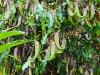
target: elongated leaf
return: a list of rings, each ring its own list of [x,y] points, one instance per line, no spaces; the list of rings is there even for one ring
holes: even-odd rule
[[[31,41],[29,40],[18,40],[14,41],[4,44],[0,46],[0,53],[1,53],[6,50],[12,47],[22,44],[29,42]]]
[[[21,31],[14,31],[16,30],[12,31],[2,32],[0,34],[0,40],[4,39],[11,36],[23,34],[25,33]]]

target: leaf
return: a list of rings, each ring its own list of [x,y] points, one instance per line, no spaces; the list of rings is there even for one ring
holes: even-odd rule
[[[46,36],[43,36],[42,41],[41,39],[42,44],[46,44],[48,34],[44,35]]]
[[[33,26],[34,26],[34,16],[31,16],[28,20],[27,24],[28,22],[28,25]]]
[[[35,67],[34,66],[33,70],[35,74],[35,75],[39,75],[39,68]]]
[[[97,38],[97,40],[100,44],[100,38]]]
[[[51,28],[53,25],[53,19],[52,14],[48,12],[47,14],[47,18],[46,18],[48,25],[47,24],[48,28]]]
[[[15,67],[15,71],[16,69],[17,71],[21,69],[21,65],[16,65]]]
[[[58,18],[60,21],[61,23],[63,20],[63,16],[62,9],[61,8],[57,8],[57,14]]]
[[[6,75],[6,71],[5,66],[3,70],[3,75]]]
[[[12,47],[22,44],[29,42],[30,42],[32,41],[25,39],[27,40],[18,40],[7,43],[0,46],[0,53],[1,53],[6,50]]]
[[[100,35],[100,30],[99,30],[95,33],[98,35]]]
[[[42,20],[44,19],[44,10],[41,4],[37,4],[36,9],[38,10],[36,10],[38,15],[41,21]]]
[[[97,70],[97,75],[100,75],[100,65]]]
[[[64,2],[63,1],[62,6],[65,6],[67,3],[68,2]]]
[[[53,28],[49,28],[47,32],[47,34],[49,34],[53,32],[55,30]]]
[[[45,20],[41,20],[41,25],[42,31],[45,31]]]
[[[12,55],[8,55],[11,57],[15,59],[16,61],[21,62],[21,60],[17,57]]]
[[[42,60],[41,64],[40,62],[39,70],[42,75],[47,64],[47,61],[46,60]]]
[[[1,64],[2,59],[11,51],[7,50],[5,51],[1,54],[0,55],[0,62]]]
[[[94,33],[98,32],[99,28],[100,30],[100,25],[97,25],[93,27],[92,33]]]
[[[4,39],[11,36],[23,34],[25,33],[21,31],[17,31],[15,30],[13,31],[1,32],[0,35],[0,40]]]
[[[12,6],[11,10],[10,11],[10,15],[14,15],[16,13],[16,9],[15,6]]]
[[[24,0],[16,0],[19,2],[24,2]]]
[[[27,63],[26,61],[24,65],[23,63],[22,70],[26,70],[24,69],[29,67],[27,66],[29,66],[31,61],[29,60],[27,60]]]

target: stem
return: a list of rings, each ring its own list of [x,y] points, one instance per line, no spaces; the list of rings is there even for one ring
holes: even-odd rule
[[[69,71],[68,68],[70,60],[70,59],[69,55],[66,60],[66,73],[70,72]]]
[[[32,75],[32,70],[29,66],[29,75]]]
[[[84,72],[84,75],[89,75],[87,68]]]
[[[91,68],[88,70],[90,71],[90,75],[93,75],[93,69]]]

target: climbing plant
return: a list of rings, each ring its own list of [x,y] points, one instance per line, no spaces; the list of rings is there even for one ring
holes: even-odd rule
[[[100,21],[100,1],[98,0],[0,0],[0,75],[99,75],[100,73]]]

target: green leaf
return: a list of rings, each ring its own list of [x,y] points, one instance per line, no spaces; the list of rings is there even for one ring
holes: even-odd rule
[[[47,61],[46,60],[42,60],[41,64],[40,62],[39,70],[42,75],[47,64]]]
[[[1,54],[0,55],[0,62],[1,64],[2,59],[11,51],[7,50],[5,51]]]
[[[64,2],[63,1],[62,6],[65,6],[67,3],[68,2]]]
[[[25,33],[21,31],[14,31],[16,30],[12,31],[2,32],[0,34],[0,40],[4,39],[11,36],[23,34]]]
[[[58,18],[60,21],[61,23],[63,20],[63,16],[62,9],[61,8],[57,8],[57,14]]]
[[[21,65],[16,65],[15,67],[15,71],[16,69],[17,71],[21,69]]]
[[[34,66],[33,70],[35,74],[35,75],[39,75],[39,68],[35,67]]]
[[[2,16],[0,13],[0,18],[1,20]]]
[[[3,70],[3,75],[6,75],[6,71],[5,66]]]
[[[16,0],[19,2],[24,2],[24,0]]]
[[[29,67],[27,66],[29,66],[31,61],[29,60],[27,60],[27,63],[26,61],[24,65],[23,63],[22,70],[26,70],[24,69]]]
[[[28,22],[28,25],[33,26],[34,26],[34,16],[31,16],[28,20],[27,24]]]
[[[10,15],[14,15],[16,13],[16,9],[15,6],[12,6],[11,10],[10,11]]]
[[[41,25],[42,31],[45,31],[45,20],[41,20]]]
[[[42,41],[41,39],[42,44],[46,44],[48,34],[44,35],[46,36],[43,36]]]
[[[92,32],[93,33],[95,33],[99,31],[100,27],[100,25],[97,25],[93,27]]]
[[[51,34],[54,30],[53,28],[49,28],[47,32],[47,34]]]
[[[12,55],[8,55],[11,57],[15,59],[16,61],[21,62],[21,60],[17,57]]]
[[[46,17],[47,22],[48,26],[47,24],[48,28],[51,28],[53,25],[53,19],[52,14],[48,12],[47,15],[47,19]]]
[[[97,70],[98,70],[97,73],[97,75],[100,75],[100,65]]]
[[[44,18],[44,10],[41,4],[37,4],[36,9],[38,10],[36,10],[40,20],[43,20]]]
[[[97,38],[97,40],[100,44],[100,38]]]
[[[100,35],[100,30],[99,30],[95,33],[98,35]]]
[[[7,43],[0,46],[0,53],[1,53],[6,50],[12,47],[22,44],[29,42],[30,42],[32,41],[25,39],[27,40],[18,40]]]

